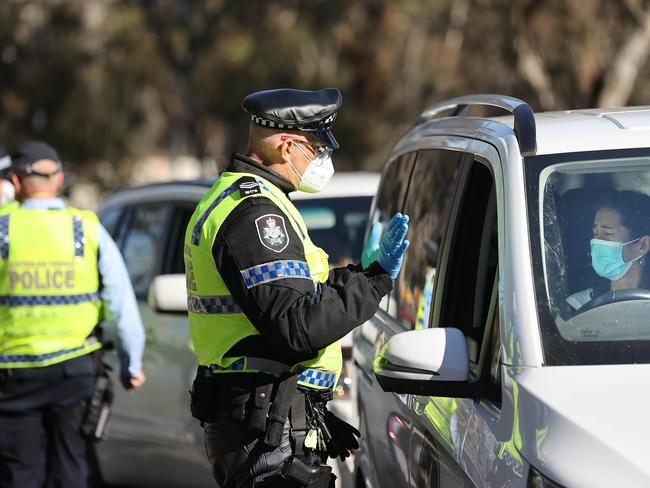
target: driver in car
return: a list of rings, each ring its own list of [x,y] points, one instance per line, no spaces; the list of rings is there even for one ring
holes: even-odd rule
[[[637,289],[650,289],[650,280],[647,274],[647,260],[646,255],[650,249],[650,218],[648,214],[650,207],[650,197],[641,193],[630,191],[619,191],[603,197],[595,213],[593,228],[593,237],[590,242],[591,265],[597,274],[608,281],[603,285],[591,287],[568,296],[567,301],[574,309],[578,310],[593,299],[609,291]]]

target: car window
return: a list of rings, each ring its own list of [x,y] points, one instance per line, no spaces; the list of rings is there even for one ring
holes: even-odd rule
[[[428,325],[433,293],[439,251],[448,219],[454,190],[456,186],[463,152],[436,149],[421,151],[417,156],[403,210],[410,217],[408,237],[410,244],[402,269],[393,289],[393,299],[389,303],[388,313],[407,328],[423,328]]]
[[[123,207],[114,207],[106,210],[99,215],[100,222],[115,241],[118,229],[118,225],[122,216],[124,212]]]
[[[636,149],[535,157],[527,166],[527,195],[531,242],[537,299],[545,362],[550,365],[650,363],[650,329],[645,312],[650,302],[650,179],[650,150]]]
[[[293,202],[301,214],[309,231],[310,239],[329,255],[329,262],[331,267],[341,267],[351,263],[356,263],[360,262],[363,245],[364,235],[368,222],[372,196],[355,196],[343,198],[317,198],[297,200]]]
[[[383,175],[381,184],[375,202],[372,215],[370,222],[373,224],[378,222],[385,226],[395,213],[402,211],[405,196],[407,191],[416,153],[408,153],[397,158],[388,163]],[[389,307],[389,303],[393,302],[393,291],[384,297],[380,303],[380,309],[385,310]],[[369,234],[370,225],[366,234],[366,240]]]
[[[385,223],[396,213],[402,211],[404,201],[415,156],[415,153],[408,153],[388,163],[382,178],[381,186],[378,192],[373,214],[372,223],[380,222]]]
[[[158,204],[135,207],[131,208],[132,216],[124,240],[122,252],[132,283],[136,296],[142,298],[146,296],[149,285],[157,270],[159,251],[163,242],[165,219],[167,215],[167,206]]]
[[[455,217],[444,273],[444,286],[440,295],[440,316],[435,325],[460,329],[466,337],[470,362],[470,373],[475,380],[480,376],[482,364],[486,357],[496,305],[495,281],[498,267],[498,236],[496,195],[493,177],[489,168],[478,161],[473,161],[470,167],[461,192],[456,197],[458,206]]]

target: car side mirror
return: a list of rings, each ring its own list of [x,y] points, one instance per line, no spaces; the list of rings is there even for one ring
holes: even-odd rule
[[[408,331],[396,334],[383,345],[374,362],[374,372],[383,391],[426,396],[461,397],[472,397],[469,379],[469,359],[465,337],[461,331],[455,328],[432,328],[428,329]]]
[[[187,312],[187,301],[186,280],[184,274],[169,274],[167,275],[159,275],[154,278],[149,288],[148,301],[150,307],[158,312],[171,312],[182,313]]]

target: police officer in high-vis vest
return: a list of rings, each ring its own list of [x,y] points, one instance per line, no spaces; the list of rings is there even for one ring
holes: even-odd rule
[[[98,340],[96,328],[103,318],[116,328],[121,364],[121,382],[128,391],[139,387],[145,379],[141,364],[144,341],[144,333],[128,274],[118,249],[94,213],[67,207],[57,195],[63,184],[63,171],[59,156],[51,146],[41,142],[30,142],[23,145],[12,155],[11,176],[18,202],[0,207],[0,488],[87,487],[87,440],[82,436],[81,421],[96,384]]]
[[[206,450],[216,479],[223,488],[262,486],[328,488],[335,478],[326,464],[327,456],[345,458],[357,446],[358,431],[326,410],[325,405],[337,383],[342,364],[339,339],[372,316],[397,275],[409,242],[405,240],[409,217],[396,214],[382,234],[375,232],[364,250],[364,263],[329,270],[327,253],[311,241],[305,222],[289,198],[291,191],[318,192],[326,186],[334,171],[330,154],[339,146],[330,131],[342,101],[338,88],[315,91],[280,89],[252,93],[241,104],[251,118],[247,155],[237,153],[196,208],[186,231],[184,250],[191,335],[199,366],[192,393],[192,413],[204,426]]]

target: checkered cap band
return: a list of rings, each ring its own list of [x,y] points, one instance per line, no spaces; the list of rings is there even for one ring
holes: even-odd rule
[[[100,293],[83,293],[85,294],[65,295],[34,295],[20,296],[4,295],[0,296],[0,305],[7,306],[47,306],[70,305],[74,305],[87,302],[95,302],[100,300]]]
[[[239,186],[236,182],[221,193],[210,205],[199,219],[195,225],[192,231],[192,245],[199,245],[203,227],[205,223],[214,209],[226,198],[234,192],[239,190]]]
[[[5,260],[8,259],[9,253],[9,215],[0,216],[0,258]]]
[[[188,311],[199,314],[229,314],[240,313],[241,310],[234,300],[232,296],[196,296],[188,295]]]
[[[315,386],[325,388],[334,388],[336,378],[336,374],[334,373],[313,369],[307,369],[298,375],[298,381],[303,383],[307,385]]]
[[[37,355],[29,355],[25,354],[21,355],[0,354],[0,364],[7,364],[27,362],[32,362],[45,361],[82,350],[87,346],[85,345],[82,346],[55,352]]]
[[[83,222],[81,217],[73,214],[73,225],[74,243],[75,257],[83,257],[85,253],[85,239],[83,227]]]
[[[266,127],[272,128],[283,129],[296,130],[299,129],[295,126],[287,124],[284,124],[265,119],[262,118],[255,115],[251,115],[252,121],[259,125]]]
[[[264,127],[276,129],[298,130],[305,131],[317,131],[330,130],[336,118],[336,113],[333,113],[325,119],[314,123],[314,122],[302,125],[297,125],[285,124],[260,117],[256,115],[251,114],[251,120],[255,123]]]
[[[311,280],[311,274],[307,262],[290,260],[279,260],[248,268],[240,271],[247,288],[251,288],[258,285],[277,280],[291,278],[307,279]]]

